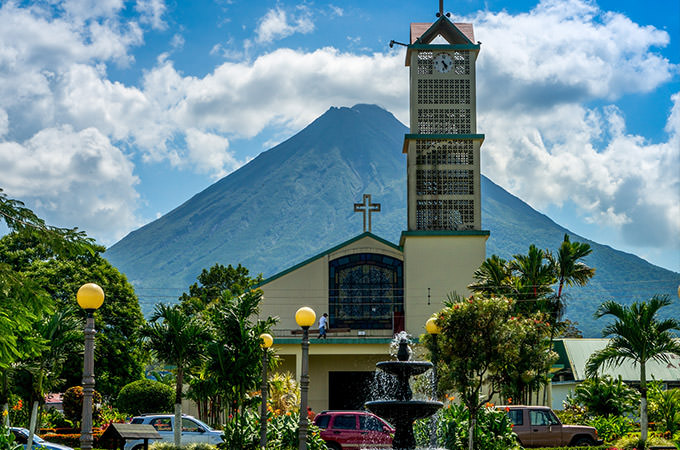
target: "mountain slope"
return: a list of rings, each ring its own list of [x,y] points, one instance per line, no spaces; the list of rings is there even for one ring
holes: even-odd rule
[[[164,216],[131,233],[107,251],[106,256],[134,285],[147,313],[155,301],[172,301],[185,291],[202,269],[217,263],[246,265],[252,272],[270,276],[362,232],[362,216],[353,212],[353,202],[360,202],[362,193],[370,193],[382,206],[382,212],[373,215],[373,233],[396,243],[406,225],[406,157],[400,152],[407,128],[385,110],[373,105],[357,105],[352,108],[332,108],[295,136],[260,155],[248,164],[214,184]],[[602,299],[615,297],[624,300],[646,298],[655,293],[672,293],[680,280],[680,275],[654,266],[635,256],[614,250],[570,233],[572,240],[588,241],[595,249],[587,262],[598,269],[596,277],[587,288],[567,290],[571,297],[568,315],[579,321],[586,335],[598,335],[602,325],[593,322],[592,313]],[[542,248],[556,249],[568,231],[482,176],[483,227],[491,231],[486,252],[508,258],[517,253],[525,253],[532,242]],[[677,301],[673,314],[680,315]]]

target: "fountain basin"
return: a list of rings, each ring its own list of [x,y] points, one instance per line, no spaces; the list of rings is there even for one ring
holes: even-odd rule
[[[384,361],[376,364],[376,367],[387,373],[400,377],[403,376],[408,377],[421,374],[433,367],[433,363],[426,361]]]
[[[366,402],[365,405],[370,411],[386,420],[394,425],[405,422],[413,423],[413,421],[431,416],[443,407],[443,403],[438,401],[415,401],[379,400]]]

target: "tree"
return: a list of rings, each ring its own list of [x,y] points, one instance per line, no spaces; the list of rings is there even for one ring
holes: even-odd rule
[[[517,307],[522,307],[522,311],[531,312],[541,311],[541,304],[539,300],[545,299],[548,294],[552,291],[551,286],[555,281],[555,274],[554,267],[550,261],[549,256],[549,252],[539,249],[535,245],[531,244],[527,255],[517,254],[513,256],[514,260],[509,263],[511,270],[516,273],[515,283],[518,293],[518,299],[524,303],[518,303]]]
[[[486,295],[502,295],[514,297],[513,275],[511,267],[506,260],[496,255],[492,255],[491,257],[486,259],[473,275],[474,282],[467,287],[474,292],[482,293]]]
[[[480,295],[475,295],[467,299],[450,294],[445,302],[445,308],[438,314],[436,322],[442,332],[436,341],[439,360],[440,379],[442,390],[452,387],[460,394],[461,402],[468,408],[470,415],[469,450],[474,449],[476,419],[480,410],[497,392],[496,376],[503,362],[508,358],[512,348],[512,328],[508,325],[513,305],[511,300],[503,297],[493,297],[487,298]],[[434,340],[428,335],[423,337],[428,348],[432,351]],[[482,395],[482,388],[485,384],[490,387],[486,395]]]
[[[175,409],[175,415],[174,438],[176,447],[181,445],[181,409],[182,391],[185,371],[198,365],[203,359],[204,349],[209,336],[203,325],[195,318],[188,315],[177,305],[170,306],[163,304],[157,304],[148,324],[141,330],[141,334],[157,358],[169,364],[176,366]]]
[[[647,382],[646,365],[648,361],[653,360],[670,364],[669,354],[680,355],[680,343],[675,340],[671,330],[680,330],[680,321],[673,319],[660,320],[657,316],[659,309],[672,303],[667,296],[654,296],[649,301],[635,302],[629,307],[610,300],[603,303],[595,313],[595,317],[613,316],[615,320],[603,329],[603,337],[611,337],[607,347],[591,355],[586,365],[586,373],[588,377],[596,376],[600,367],[619,366],[626,360],[630,360],[640,367],[640,395],[641,441],[646,442],[648,434],[647,399]]]
[[[512,341],[507,350],[505,358],[500,361],[497,376],[501,398],[511,398],[518,403],[529,404],[532,392],[539,392],[540,388],[547,383],[546,374],[557,359],[557,355],[550,349],[550,326],[545,320],[545,314],[537,313],[528,317],[518,316],[511,316],[507,323]]]
[[[208,345],[206,370],[217,378],[217,384],[225,398],[229,401],[230,414],[233,418],[235,426],[237,443],[231,443],[242,449],[243,442],[239,440],[242,436],[241,427],[245,408],[247,404],[246,395],[248,391],[257,389],[261,380],[262,352],[260,335],[269,331],[276,321],[273,317],[262,320],[256,319],[262,297],[262,291],[258,289],[249,291],[237,297],[230,296],[229,292],[224,292],[222,301],[207,311],[213,339]]]
[[[226,267],[220,264],[216,264],[208,269],[203,269],[201,273],[197,278],[198,283],[192,284],[189,289],[189,293],[183,293],[179,300],[184,310],[192,314],[203,310],[211,303],[223,298],[224,294],[228,292],[228,298],[239,296],[255,285],[262,281],[262,273],[254,278],[249,275],[249,270],[240,264],[235,268],[230,265]]]
[[[2,373],[3,387],[0,391],[0,402],[3,412],[7,410],[8,404],[7,371],[18,359],[38,356],[44,348],[45,341],[34,333],[33,324],[44,315],[52,312],[53,302],[42,286],[30,277],[14,269],[13,266],[0,258],[0,369]],[[8,198],[0,188],[0,218],[12,233],[33,239],[56,254],[62,256],[75,255],[91,252],[94,241],[76,228],[71,229],[49,226],[20,201]]]
[[[103,257],[104,247],[93,244],[89,253],[60,255],[33,236],[13,233],[0,239],[0,263],[7,263],[16,274],[28,278],[38,285],[48,298],[55,311],[59,312],[67,308],[81,322],[85,320],[85,313],[79,308],[72,309],[76,302],[75,295],[79,287],[88,282],[95,282],[103,288],[106,297],[103,306],[94,314],[97,331],[96,340],[95,365],[97,373],[97,389],[108,397],[115,397],[123,386],[142,377],[147,356],[136,335],[138,331],[145,322],[134,290],[125,277]],[[77,346],[66,347],[64,354],[66,359],[62,369],[53,378],[62,380],[53,386],[60,390],[80,383],[82,378],[82,354]],[[49,314],[45,311],[35,323]],[[79,333],[82,342],[82,327],[81,323]]]

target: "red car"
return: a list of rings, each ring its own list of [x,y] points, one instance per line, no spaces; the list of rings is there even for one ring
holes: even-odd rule
[[[324,411],[315,416],[314,424],[321,429],[321,436],[330,450],[337,450],[356,449],[368,447],[373,448],[391,448],[394,428],[382,419],[372,413],[363,411]]]

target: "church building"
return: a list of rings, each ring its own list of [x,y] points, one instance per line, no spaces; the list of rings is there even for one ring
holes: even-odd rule
[[[472,23],[453,23],[439,8],[438,21],[431,23],[411,23],[405,63],[410,75],[410,132],[405,135],[402,151],[407,157],[408,206],[407,229],[402,232],[399,244],[390,242],[371,233],[371,215],[381,207],[365,194],[362,202],[355,204],[355,211],[364,213],[364,232],[265,280],[258,286],[264,293],[261,315],[281,318],[274,331],[274,347],[282,362],[279,370],[293,373],[299,381],[301,373],[301,331],[293,317],[298,307],[309,306],[316,312],[317,322],[310,330],[309,363],[309,405],[316,411],[327,409],[360,409],[369,394],[367,390],[377,362],[389,359],[389,345],[394,334],[404,330],[416,338],[425,332],[424,322],[443,307],[443,301],[450,292],[467,295],[474,271],[484,262],[489,231],[481,229],[480,149],[484,136],[476,133],[476,61],[481,45],[475,42]],[[318,339],[318,318],[327,312],[330,328],[326,339]]]

